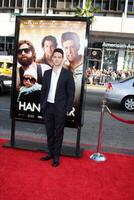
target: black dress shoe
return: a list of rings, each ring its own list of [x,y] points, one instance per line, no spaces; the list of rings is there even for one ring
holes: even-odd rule
[[[60,163],[59,158],[54,158],[52,164],[53,167],[57,167]]]
[[[40,158],[41,161],[45,161],[49,160],[53,158],[53,156],[48,154],[47,156]]]

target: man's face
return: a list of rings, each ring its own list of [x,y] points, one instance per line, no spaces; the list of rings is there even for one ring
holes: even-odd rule
[[[63,42],[63,46],[66,56],[69,61],[72,61],[76,59],[78,55],[78,50],[79,50],[74,41],[72,40],[68,40]]]
[[[30,65],[31,65],[34,60],[32,52],[27,44],[23,44],[19,47],[18,52],[18,61],[22,66],[26,66],[26,67]]]
[[[57,52],[55,52],[52,57],[52,59],[54,66],[59,67],[62,65],[63,61],[63,57],[61,53]]]
[[[44,43],[44,47],[43,47],[46,57],[49,58],[51,57],[53,52],[55,48],[55,46],[53,42],[48,40],[47,39]]]

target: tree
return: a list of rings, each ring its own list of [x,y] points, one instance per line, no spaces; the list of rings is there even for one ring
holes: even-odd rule
[[[95,19],[94,14],[99,11],[99,8],[95,7],[93,7],[92,2],[92,0],[86,0],[85,2],[85,6],[84,4],[83,8],[79,7],[77,7],[75,12],[76,16],[81,17],[87,17],[88,19],[88,28],[89,26],[88,31],[88,49],[90,48],[92,43],[91,40],[91,36],[90,38],[90,42],[89,40],[89,36],[92,29],[92,26],[91,26],[94,20]]]
[[[88,17],[90,20],[90,22],[93,22],[94,18],[94,13],[98,12],[99,9],[97,7],[93,7],[92,4],[92,0],[86,0],[85,4],[83,8],[79,7],[76,8],[76,13],[75,11],[76,16],[81,16]]]

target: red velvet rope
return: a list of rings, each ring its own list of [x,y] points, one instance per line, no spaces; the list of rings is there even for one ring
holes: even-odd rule
[[[134,124],[134,120],[127,120],[120,117],[110,112],[108,113],[114,118],[122,122],[129,124]]]

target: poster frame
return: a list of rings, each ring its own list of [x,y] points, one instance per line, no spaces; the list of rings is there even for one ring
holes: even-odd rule
[[[83,69],[82,83],[81,87],[80,106],[80,110],[79,115],[75,123],[76,124],[72,124],[67,122],[65,127],[69,127],[76,128],[83,126],[84,122],[84,108],[83,110],[85,103],[85,83],[86,83],[84,74],[87,67],[88,55],[89,28],[89,22],[88,18],[84,17],[80,17],[56,16],[33,16],[27,15],[29,16],[16,16],[15,36],[14,45],[13,67],[12,78],[12,84],[11,99],[11,103],[10,114],[12,119],[18,121],[30,122],[35,123],[39,123],[44,124],[44,121],[39,121],[32,119],[25,119],[17,117],[16,116],[16,111],[15,113],[16,108],[16,104],[13,102],[16,102],[16,94],[15,90],[16,86],[16,73],[17,61],[18,43],[19,39],[20,23],[21,20],[29,20],[27,19],[34,20],[51,20],[66,21],[64,20],[71,21],[75,21],[86,22],[85,39],[87,42],[87,43],[84,47]]]

